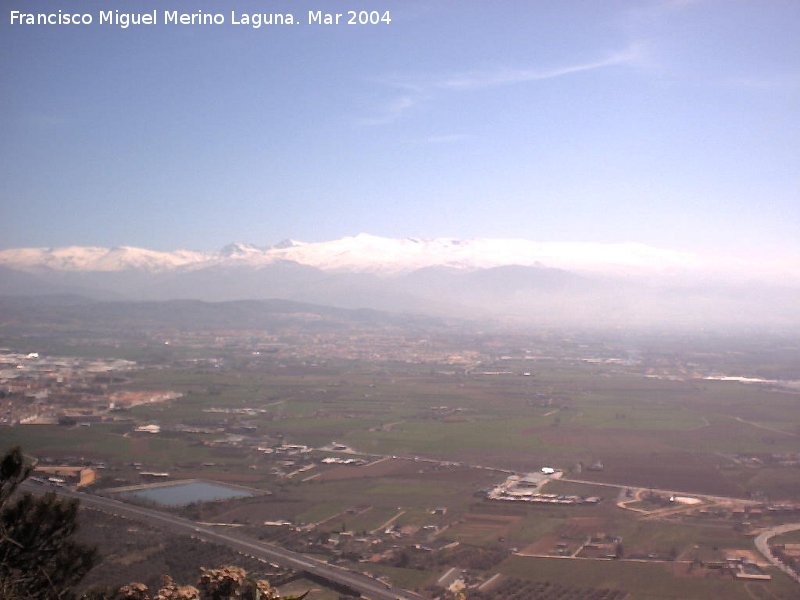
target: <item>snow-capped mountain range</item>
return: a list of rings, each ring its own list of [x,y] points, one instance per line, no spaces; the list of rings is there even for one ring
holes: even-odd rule
[[[789,262],[726,258],[715,259],[633,243],[610,244],[537,242],[517,239],[391,239],[364,234],[326,242],[306,243],[289,240],[267,248],[235,243],[213,252],[182,250],[167,252],[130,247],[105,248],[93,247],[31,248],[0,250],[0,295],[76,294],[94,299],[150,301],[189,299],[212,301],[256,299],[280,299],[348,308],[365,308],[440,316],[487,317],[551,324],[622,326],[696,326],[742,324],[800,327],[800,264]]]
[[[42,270],[104,272],[135,270],[162,272],[232,266],[264,267],[283,260],[327,271],[397,274],[433,267],[444,267],[465,270],[482,269],[513,265],[555,268],[573,271],[611,272],[648,270],[658,272],[666,270],[695,268],[699,261],[689,254],[633,243],[610,244],[538,242],[519,239],[481,239],[461,240],[442,238],[425,240],[412,238],[392,239],[364,234],[326,242],[307,243],[290,240],[265,248],[240,243],[230,244],[216,252],[181,250],[165,252],[127,246],[110,248],[73,246],[56,248],[21,248],[0,251],[0,265],[28,272],[38,272]]]

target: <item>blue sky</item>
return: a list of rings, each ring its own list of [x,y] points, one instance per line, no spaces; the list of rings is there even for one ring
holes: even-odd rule
[[[234,240],[267,245],[287,238],[321,241],[364,232],[391,237],[516,237],[547,241],[639,242],[689,251],[771,256],[800,256],[800,3],[794,1],[682,0],[645,2],[337,0],[104,0],[39,1],[3,0],[0,43],[0,246],[133,245],[159,249],[214,249]],[[392,24],[370,27],[172,27],[10,27],[9,10],[56,10],[60,8],[94,13],[99,9],[215,11],[290,11],[305,20],[306,10],[390,9]]]

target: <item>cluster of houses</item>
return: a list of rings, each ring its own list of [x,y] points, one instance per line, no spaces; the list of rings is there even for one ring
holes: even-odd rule
[[[87,359],[72,357],[55,357],[43,356],[36,352],[26,353],[16,353],[6,349],[0,349],[0,425],[53,424],[59,423],[70,424],[97,422],[104,420],[115,420],[111,412],[113,401],[110,397],[109,383],[125,380],[123,373],[137,367],[134,362],[118,359]]]

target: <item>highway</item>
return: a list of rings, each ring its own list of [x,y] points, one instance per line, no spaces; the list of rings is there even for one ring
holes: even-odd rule
[[[22,487],[29,491],[39,493],[51,490],[60,496],[78,499],[82,505],[118,516],[139,520],[179,534],[188,534],[207,541],[223,545],[236,551],[262,559],[296,571],[304,571],[327,580],[343,585],[361,594],[363,598],[374,600],[425,600],[423,596],[406,590],[387,586],[371,577],[294,552],[277,546],[230,533],[217,531],[210,527],[170,514],[125,503],[110,498],[29,482],[23,482]]]
[[[778,560],[772,553],[769,546],[769,541],[772,537],[800,529],[800,523],[780,525],[767,530],[759,534],[755,539],[756,549],[775,566],[786,573],[800,584],[800,574]]]

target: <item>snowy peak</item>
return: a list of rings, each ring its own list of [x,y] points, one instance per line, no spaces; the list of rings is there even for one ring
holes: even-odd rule
[[[309,243],[288,239],[273,246],[261,247],[245,243],[232,243],[215,252],[180,250],[168,252],[125,246],[110,248],[73,246],[54,248],[23,248],[0,250],[0,266],[31,273],[44,272],[119,272],[164,273],[202,270],[208,268],[262,269],[271,265],[289,262],[333,273],[362,273],[388,277],[430,268],[442,268],[466,271],[513,266],[559,269],[579,274],[678,279],[687,276],[695,280],[703,279],[767,281],[795,286],[800,285],[800,256],[782,256],[775,260],[727,255],[703,256],[631,242],[619,243],[543,242],[521,239],[480,238],[462,240],[451,238],[386,238],[362,233],[330,241]]]
[[[0,265],[24,271],[39,271],[43,270],[64,271],[99,271],[104,272],[134,269],[149,271],[167,271],[206,260],[208,255],[204,253],[182,250],[170,252],[162,252],[126,246],[110,248],[70,246],[57,248],[31,248],[13,249],[0,251]]]
[[[547,243],[516,239],[486,239],[458,240],[450,238],[421,239],[415,238],[393,239],[364,234],[327,242],[310,243],[280,249],[274,248],[267,252],[276,259],[289,260],[324,270],[368,272],[388,274],[406,272],[429,267],[447,267],[459,269],[477,269],[513,265],[545,267],[584,271],[624,271],[685,269],[693,267],[697,261],[692,255],[638,244]]]
[[[465,270],[482,269],[513,265],[556,268],[576,271],[601,272],[646,272],[655,273],[691,269],[698,264],[692,255],[633,243],[611,244],[540,242],[518,239],[486,239],[459,240],[450,238],[420,239],[416,238],[392,239],[362,233],[327,242],[307,243],[287,240],[265,249],[250,244],[238,243],[229,244],[217,252],[199,252],[187,250],[164,252],[126,246],[110,248],[93,247],[27,248],[0,251],[0,265],[23,271],[94,271],[105,272],[131,270],[158,272],[226,266],[240,266],[263,267],[279,261],[289,261],[327,271],[371,273],[387,275],[405,273],[429,267],[443,267]]]

